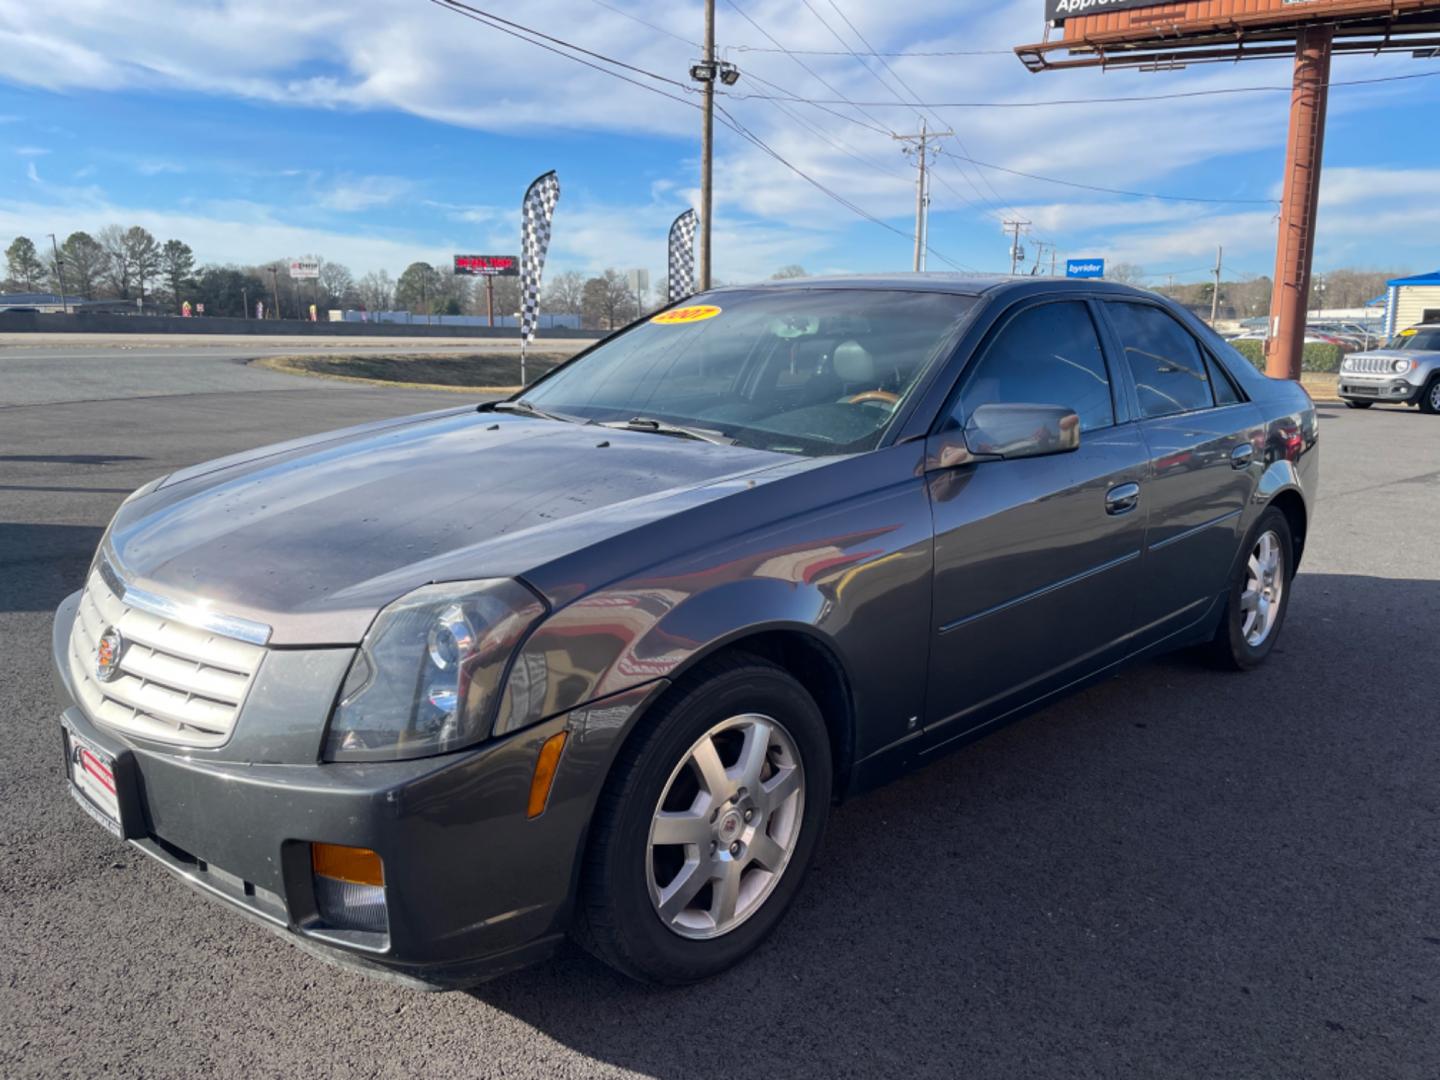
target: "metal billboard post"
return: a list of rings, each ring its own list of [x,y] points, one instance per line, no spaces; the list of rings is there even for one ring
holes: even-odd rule
[[[1266,351],[1266,374],[1274,378],[1299,379],[1301,372],[1323,147],[1333,28],[1325,25],[1303,28],[1297,35],[1284,181]]]

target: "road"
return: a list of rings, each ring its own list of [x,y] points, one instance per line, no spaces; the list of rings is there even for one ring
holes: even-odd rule
[[[714,981],[678,992],[640,989],[577,951],[468,993],[420,995],[330,967],[184,887],[98,829],[65,795],[48,664],[50,611],[80,580],[104,524],[125,493],[148,478],[202,458],[348,422],[455,402],[455,397],[302,380],[238,367],[216,394],[211,357],[172,364],[159,382],[119,375],[126,358],[111,358],[124,393],[0,409],[0,942],[0,1075],[594,1077],[1042,1077],[1410,1078],[1440,1076],[1440,684],[1436,658],[1440,632],[1440,421],[1411,411],[1322,409],[1324,495],[1282,641],[1261,673],[1222,676],[1180,656],[1138,667],[836,812],[810,882],[762,954]],[[63,391],[82,362],[56,359],[50,376]]]
[[[0,407],[163,395],[294,388],[293,376],[245,368],[249,361],[258,357],[303,354],[505,353],[519,349],[517,340],[476,338],[364,338],[342,337],[214,335],[36,334],[0,333]],[[564,339],[548,342],[542,336],[534,346],[537,351],[570,351],[590,343],[585,339]]]

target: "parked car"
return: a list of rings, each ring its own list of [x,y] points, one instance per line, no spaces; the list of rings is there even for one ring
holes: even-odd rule
[[[1379,401],[1419,406],[1421,411],[1430,414],[1440,413],[1440,325],[1419,325],[1402,330],[1381,349],[1351,354],[1342,362],[1337,392],[1350,408],[1365,409]]]
[[[781,282],[708,292],[615,333],[509,400],[382,421],[186,467],[134,492],[108,525],[86,584],[57,610],[53,642],[71,793],[96,820],[187,882],[332,959],[429,986],[463,985],[545,957],[567,933],[621,972],[656,983],[686,983],[718,972],[755,950],[797,895],[833,803],[915,768],[1130,662],[1194,645],[1231,670],[1260,666],[1276,646],[1305,544],[1318,471],[1316,411],[1298,384],[1268,380],[1184,309],[1156,295],[1105,282],[906,276]]]

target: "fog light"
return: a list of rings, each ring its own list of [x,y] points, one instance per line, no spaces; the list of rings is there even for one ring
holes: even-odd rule
[[[388,929],[383,867],[380,857],[369,849],[314,843],[311,847],[315,895],[319,913],[324,921],[334,928],[386,933]]]

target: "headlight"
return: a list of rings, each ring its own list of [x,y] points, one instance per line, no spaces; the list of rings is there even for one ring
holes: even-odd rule
[[[513,652],[546,610],[542,602],[524,586],[508,578],[424,586],[383,609],[371,627],[353,661],[330,722],[324,757],[333,761],[410,759],[451,751],[479,742],[491,734],[504,688],[503,680]]]
[[[1397,374],[1402,374],[1408,372],[1412,366],[1412,361],[1402,358],[1394,360],[1392,366],[1392,370]]]
[[[1355,364],[1352,358],[1346,357],[1342,362],[1342,370],[1354,370]]]

